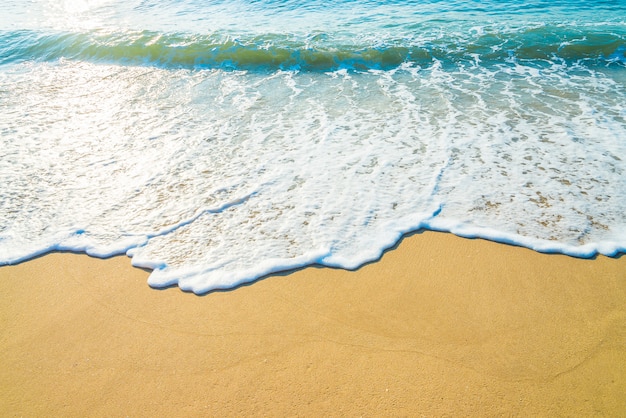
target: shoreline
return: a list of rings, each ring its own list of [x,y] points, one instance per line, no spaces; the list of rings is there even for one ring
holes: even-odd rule
[[[16,265],[0,267],[0,319],[4,333],[0,338],[0,352],[6,372],[0,379],[0,411],[3,416],[61,415],[65,416],[324,415],[576,415],[615,415],[626,409],[622,391],[626,384],[626,257],[583,259],[557,254],[543,254],[528,249],[479,239],[465,239],[447,233],[423,231],[405,237],[379,260],[352,271],[312,266],[269,276],[233,289],[197,295],[172,287],[160,290],[147,286],[148,271],[132,267],[128,257],[120,256],[102,260],[80,254],[50,253]]]

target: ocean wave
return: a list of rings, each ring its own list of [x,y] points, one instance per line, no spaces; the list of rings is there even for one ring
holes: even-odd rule
[[[374,260],[408,232],[424,228],[582,257],[623,254],[626,249],[625,141],[626,135],[626,26],[618,2],[491,1],[305,2],[295,1],[101,0],[77,9],[69,2],[9,2],[0,18],[0,265],[14,263],[54,250],[81,252],[100,257],[126,253],[135,265],[153,270],[148,283],[156,287],[174,285],[199,293],[236,286],[274,272],[314,264],[352,269]]]
[[[245,70],[266,70],[333,71],[343,69],[362,71],[391,69],[406,63],[417,65],[427,65],[435,61],[453,65],[466,62],[497,63],[512,59],[521,60],[583,62],[589,65],[624,65],[626,61],[626,30],[577,29],[561,26],[539,26],[516,31],[480,31],[469,36],[424,39],[417,36],[412,39],[388,39],[371,43],[355,41],[351,42],[334,41],[330,35],[317,33],[302,37],[286,34],[268,34],[240,37],[220,33],[206,35],[152,32],[147,31],[109,32],[71,32],[43,33],[35,31],[0,32],[0,64],[29,60],[52,61],[63,59],[131,65],[144,65],[170,68],[207,68]]]
[[[545,252],[560,252],[581,257],[624,252],[626,231],[624,84],[622,71],[555,65],[540,71],[526,65],[445,69],[435,64],[428,68],[358,73],[200,71],[64,61],[5,66],[0,73],[0,179],[0,264],[12,264],[52,250],[83,252],[99,257],[127,253],[134,265],[154,269],[148,282],[153,286],[177,285],[198,293],[235,286],[273,272],[314,263],[351,269],[380,257],[384,249],[393,246],[404,233],[423,228],[501,241]]]

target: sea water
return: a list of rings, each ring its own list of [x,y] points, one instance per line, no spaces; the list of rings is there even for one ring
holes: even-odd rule
[[[408,232],[421,229],[444,231],[581,257],[617,254],[626,251],[626,1],[537,0],[459,1],[119,0],[4,0],[0,6],[0,264],[13,264],[56,249],[82,252],[101,257],[127,253],[134,265],[153,269],[148,284],[159,287],[173,284],[198,293],[235,286],[277,271],[315,264],[352,269],[377,258]]]

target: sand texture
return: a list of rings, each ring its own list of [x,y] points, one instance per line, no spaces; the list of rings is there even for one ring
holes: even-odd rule
[[[226,292],[214,292],[201,297],[175,289],[155,290],[146,286],[147,272],[132,267],[127,256],[101,260],[82,255],[53,253],[16,266],[0,267],[0,417],[74,416],[78,417],[243,416],[624,416],[626,408],[626,257],[584,260],[558,255],[547,255],[516,247],[431,232],[413,234],[378,261],[353,272],[315,267],[272,277]]]

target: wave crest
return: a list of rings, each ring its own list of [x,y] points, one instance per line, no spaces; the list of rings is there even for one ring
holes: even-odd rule
[[[61,59],[110,62],[128,65],[150,65],[170,68],[206,68],[248,70],[271,70],[332,71],[343,69],[362,71],[377,69],[388,70],[404,64],[427,65],[435,61],[454,64],[467,61],[500,62],[507,59],[584,61],[591,64],[626,63],[626,35],[618,32],[573,30],[563,27],[549,27],[543,26],[510,33],[496,32],[482,33],[464,38],[456,37],[429,40],[419,39],[391,39],[374,45],[363,43],[333,43],[326,35],[318,34],[300,39],[296,36],[268,34],[239,38],[221,34],[197,35],[143,31],[137,32],[39,33],[31,31],[0,33],[1,53],[0,63],[29,60],[50,61]]]

